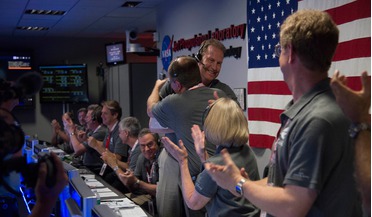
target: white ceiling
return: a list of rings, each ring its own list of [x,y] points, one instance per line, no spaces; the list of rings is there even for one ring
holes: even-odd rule
[[[121,7],[127,0],[0,0],[0,36],[13,37],[20,36],[31,37],[29,36],[62,37],[81,37],[104,38],[122,38],[127,30],[136,29],[138,33],[152,32],[156,31],[156,7],[164,0],[132,0],[143,2],[134,8],[127,8]],[[57,10],[67,11],[64,16],[43,15],[34,15],[24,14],[24,11],[30,9]],[[42,31],[33,31],[17,30],[16,26],[31,26],[48,27],[50,30]]]

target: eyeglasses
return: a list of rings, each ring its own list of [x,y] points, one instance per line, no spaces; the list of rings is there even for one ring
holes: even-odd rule
[[[156,142],[152,141],[146,144],[140,144],[140,148],[142,149],[146,149],[144,148],[146,147],[150,149],[156,144],[154,143]]]
[[[275,56],[279,58],[282,50],[281,44],[280,46],[279,42],[275,47],[275,51],[273,52],[275,52]]]
[[[170,74],[172,75],[172,78],[177,78],[178,77],[178,73],[176,71],[172,71]]]

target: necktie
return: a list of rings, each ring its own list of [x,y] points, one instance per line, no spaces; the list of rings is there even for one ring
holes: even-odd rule
[[[109,147],[111,137],[111,133],[109,133],[106,139],[106,144],[105,145],[107,150]]]

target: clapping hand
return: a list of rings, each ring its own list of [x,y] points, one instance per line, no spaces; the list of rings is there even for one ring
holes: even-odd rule
[[[242,178],[249,179],[247,174],[244,169],[239,170],[239,169],[232,160],[229,153],[228,153],[226,149],[221,150],[221,154],[225,163],[225,165],[218,165],[210,163],[205,163],[204,166],[208,173],[217,184],[221,187],[228,190],[232,193],[237,196],[239,196],[235,190],[235,186]]]
[[[112,168],[118,165],[117,163],[117,159],[115,154],[111,152],[107,149],[103,152],[102,151],[102,155],[101,157],[104,161],[106,163]]]
[[[187,161],[188,154],[186,149],[182,141],[183,140],[179,140],[179,146],[178,146],[171,141],[168,137],[162,137],[162,142],[165,148],[179,163],[180,164],[186,161]]]
[[[133,186],[137,179],[134,174],[130,169],[128,169],[123,173],[119,173],[118,176],[120,180],[121,180],[124,185],[129,187]]]
[[[202,163],[203,163],[207,160],[208,156],[208,154],[205,148],[205,135],[203,131],[201,131],[199,126],[197,125],[193,125],[191,129],[192,135],[194,142],[195,149]]]
[[[331,80],[331,86],[334,93],[337,101],[344,113],[350,118],[352,122],[360,123],[361,122],[369,122],[370,118],[369,114],[369,110],[371,102],[371,82],[366,71],[362,72],[361,78],[362,84],[362,89],[359,91],[355,91],[351,89],[346,85],[348,79],[344,75],[340,75],[340,71],[336,70]]]

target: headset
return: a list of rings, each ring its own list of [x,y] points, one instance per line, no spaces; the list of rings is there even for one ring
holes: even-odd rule
[[[97,119],[97,115],[96,110],[95,108],[92,112],[92,116],[91,120],[94,121],[98,120]]]
[[[97,122],[102,123],[102,119],[101,115],[102,111],[102,107],[98,105],[92,112],[92,121],[99,121]]]
[[[202,42],[201,46],[198,51],[196,55],[194,55],[194,57],[198,63],[202,63],[203,65],[202,60],[203,55],[202,55],[204,47],[205,47],[207,43],[206,42],[205,40],[204,42]]]
[[[179,73],[174,69],[174,65],[177,64],[178,64],[178,58],[180,57],[178,57],[171,63],[171,67],[170,70],[167,71],[171,74],[172,79],[173,78],[174,78],[178,77]]]
[[[8,158],[9,155],[14,154],[21,150],[25,142],[25,134],[20,126],[18,121],[14,115],[10,112],[4,109],[0,108],[0,186],[2,186],[9,192],[15,195],[21,195],[18,191],[14,190],[4,178],[4,177],[8,176],[10,172],[15,171],[22,174],[25,184],[29,187],[34,188],[38,179],[38,175],[39,167],[40,163],[45,162],[47,166],[46,183],[47,186],[50,187],[54,186],[56,182],[56,171],[54,161],[51,156],[47,153],[38,153],[38,163],[27,163],[27,160],[25,156]]]

